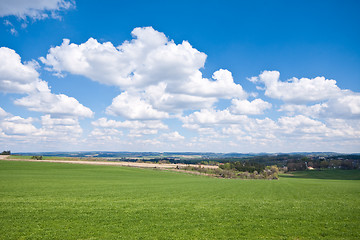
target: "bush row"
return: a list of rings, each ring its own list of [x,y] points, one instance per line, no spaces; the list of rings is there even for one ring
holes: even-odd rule
[[[259,171],[255,170],[251,172],[247,171],[239,171],[235,168],[225,169],[220,167],[220,168],[213,169],[202,167],[196,167],[192,166],[180,167],[181,170],[194,171],[205,174],[223,178],[230,178],[251,179],[278,179],[279,170],[277,166],[273,165],[275,166],[269,166],[265,167],[262,171]]]

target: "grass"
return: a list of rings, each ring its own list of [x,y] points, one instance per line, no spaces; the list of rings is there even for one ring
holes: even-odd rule
[[[290,174],[283,174],[282,177],[299,178],[323,179],[344,180],[360,180],[360,171],[358,170],[332,170],[334,169],[328,170],[316,170],[306,171],[294,172]]]
[[[103,161],[103,159],[99,158],[93,159],[95,158],[86,158],[72,157],[68,157],[50,156],[42,156],[42,160],[60,160],[77,161],[82,161],[80,160],[86,161],[90,160]],[[7,158],[12,159],[17,159],[21,160],[22,159],[29,160],[27,159],[32,159],[33,156],[19,155],[11,155]],[[41,161],[40,159],[39,161]]]
[[[320,179],[321,174],[330,174],[327,172],[315,172],[297,173],[292,176],[283,177],[279,180],[247,180],[219,179],[157,170],[107,166],[99,166],[36,162],[16,162],[0,161],[0,239],[360,239],[360,180],[340,180],[343,179],[358,179],[360,171],[335,171],[336,179]]]

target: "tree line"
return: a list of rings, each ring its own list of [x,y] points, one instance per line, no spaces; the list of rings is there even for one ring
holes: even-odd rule
[[[8,151],[4,151],[1,153],[0,154],[1,155],[11,155],[11,151],[9,149]]]

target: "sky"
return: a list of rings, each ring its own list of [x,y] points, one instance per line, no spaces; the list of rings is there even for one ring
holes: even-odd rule
[[[210,1],[129,1],[11,0],[0,0],[0,147],[13,152],[38,151],[159,151],[268,153],[283,152],[334,152],[349,153],[360,152],[360,5],[359,1]]]

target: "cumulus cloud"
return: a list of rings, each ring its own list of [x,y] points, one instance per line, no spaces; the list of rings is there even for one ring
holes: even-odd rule
[[[143,93],[141,94],[143,98],[148,102],[155,108],[162,111],[167,112],[171,112],[176,113],[180,112],[185,109],[186,110],[195,110],[205,108],[209,108],[217,101],[217,97],[207,97],[191,95],[178,93],[171,93],[167,92],[167,84],[163,82],[156,85],[147,87]]]
[[[336,80],[330,80],[323,77],[317,77],[312,79],[306,78],[293,78],[285,82],[279,80],[281,74],[277,71],[265,71],[257,77],[253,77],[249,79],[251,82],[264,84],[265,95],[272,98],[284,100],[285,104],[280,107],[279,111],[283,111],[287,112],[291,115],[298,114],[320,118],[360,118],[360,95],[349,90],[340,89],[336,84]]]
[[[128,132],[127,136],[130,137],[134,138],[139,138],[143,136],[144,135],[151,135],[158,134],[159,130],[164,130],[168,129],[168,126],[158,120],[144,120],[140,121],[136,120],[128,121],[130,120],[122,121],[109,120],[106,118],[101,118],[97,120],[92,122],[92,125],[96,127],[96,130],[100,128],[105,130],[106,131],[109,129],[123,129],[128,131]]]
[[[26,94],[28,96],[15,100],[15,104],[27,107],[29,110],[57,115],[69,115],[83,117],[93,117],[93,112],[88,108],[79,103],[75,98],[67,96],[63,94],[55,94],[51,93],[48,83],[39,78],[39,74],[36,69],[38,65],[36,62],[28,62],[23,64],[19,55],[14,50],[4,47],[0,48],[0,91],[6,93],[13,93]]]
[[[116,128],[137,129],[168,129],[168,126],[158,120],[137,121],[128,121],[130,120],[122,121],[109,120],[106,118],[101,118],[97,120],[92,122],[92,125],[97,127],[108,128]]]
[[[286,112],[290,115],[294,115],[299,113],[303,115],[308,116],[319,117],[319,116],[324,114],[324,110],[328,108],[328,105],[324,103],[322,104],[318,104],[307,106],[309,105],[293,104],[286,104],[282,105],[278,111],[282,112]]]
[[[103,129],[95,128],[90,134],[90,136],[107,136],[111,135],[110,136],[114,135],[118,136],[122,135],[122,132],[116,129],[110,128],[112,129]]]
[[[185,137],[181,135],[176,131],[175,132],[165,133],[161,135],[161,138],[167,141],[175,142],[180,141],[185,139]]]
[[[8,112],[7,117],[6,117],[0,121],[0,143],[10,149],[18,151],[45,151],[76,150],[83,141],[81,138],[83,131],[77,118],[72,117],[54,118],[49,115],[41,116],[41,119],[35,118],[23,118],[19,116],[14,116]]]
[[[198,112],[195,112],[182,119],[183,123],[183,127],[192,130],[197,131],[200,137],[196,138],[196,141],[200,141],[201,139],[209,144],[215,143],[214,147],[223,146],[228,149],[233,149],[235,146],[249,153],[250,149],[255,149],[255,146],[266,144],[271,145],[279,141],[276,137],[279,127],[277,123],[269,118],[259,119],[250,118],[245,115],[238,115],[232,114],[229,110],[202,110]],[[199,143],[194,142],[195,146]],[[212,139],[209,141],[209,136]]]
[[[229,110],[225,109],[225,110],[206,109],[202,109],[182,118],[183,123],[184,123],[186,127],[188,124],[211,124],[236,123],[243,120],[244,119],[248,117],[240,115],[235,115],[231,114]]]
[[[31,62],[21,63],[21,59],[19,55],[13,50],[5,47],[0,47],[0,91],[7,93],[28,93],[36,90],[37,85],[41,83],[41,81],[39,78],[39,74],[36,70],[37,63]]]
[[[56,118],[50,117],[52,116],[48,114],[41,117],[41,121],[42,127],[36,135],[44,137],[56,137],[59,141],[60,139],[65,140],[68,138],[72,138],[79,137],[82,133],[83,131],[81,127],[77,118],[67,117],[60,118]]]
[[[265,110],[272,108],[272,104],[261,99],[256,99],[250,102],[251,101],[245,100],[233,99],[231,102],[232,104],[230,108],[230,111],[235,114],[255,115],[263,114]]]
[[[40,61],[49,67],[46,68],[58,75],[62,75],[67,72],[85,76],[100,83],[120,87],[124,92],[114,99],[112,104],[108,109],[108,113],[122,116],[130,119],[143,118],[167,118],[169,113],[177,113],[189,108],[194,109],[211,107],[219,98],[230,99],[234,97],[243,98],[247,96],[241,85],[234,82],[232,75],[228,70],[222,69],[215,72],[211,79],[204,78],[200,70],[205,65],[206,55],[191,46],[187,41],[177,44],[167,38],[164,33],[159,32],[150,27],[135,28],[132,32],[134,39],[125,42],[116,48],[111,42],[100,43],[91,37],[87,42],[79,45],[72,43],[66,38],[60,46],[51,48],[45,58],[41,56]],[[138,103],[140,108],[148,112],[143,116],[137,112],[127,111],[134,106],[126,99],[130,98]]]
[[[302,79],[294,78],[290,79],[286,82],[280,81],[280,73],[277,71],[264,71],[257,77],[253,77],[249,79],[251,81],[255,83],[263,83],[265,86],[265,95],[272,98],[279,99],[283,100],[283,101],[296,103],[311,102],[325,100],[336,97],[341,95],[341,90],[336,84],[336,80],[329,80],[322,77],[317,77],[312,79],[306,78],[300,78]]]
[[[0,90],[6,94],[25,94],[21,99],[17,96],[14,103],[30,110],[46,114],[39,119],[15,117],[0,108],[0,135],[2,139],[11,138],[18,140],[41,141],[56,145],[58,141],[80,142],[94,148],[102,144],[107,148],[117,149],[121,147],[137,151],[141,148],[153,151],[160,148],[183,149],[219,151],[282,151],[313,150],[316,142],[316,146],[335,146],[335,150],[350,144],[352,148],[360,141],[360,94],[347,90],[340,89],[335,81],[324,77],[306,78],[292,78],[286,81],[281,81],[279,71],[265,71],[258,76],[249,79],[269,98],[282,100],[280,108],[273,102],[263,100],[255,94],[247,94],[240,84],[235,82],[231,72],[225,69],[216,70],[210,78],[205,78],[201,72],[206,60],[206,55],[194,48],[186,41],[177,44],[161,33],[148,26],[147,28],[136,28],[132,31],[133,39],[116,46],[109,42],[102,43],[92,38],[81,44],[75,44],[65,39],[61,45],[50,49],[46,57],[39,58],[48,70],[59,76],[70,74],[81,75],[99,83],[119,88],[121,93],[113,98],[111,105],[107,107],[105,113],[125,120],[121,121],[104,118],[100,118],[92,122],[93,129],[86,139],[80,140],[83,133],[78,117],[92,117],[94,113],[88,108],[79,103],[75,98],[51,92],[47,82],[41,79],[37,70],[40,66],[36,61],[22,62],[20,56],[10,49],[0,48]],[[172,129],[179,119],[186,131]],[[279,112],[260,118],[255,117],[275,110]],[[169,125],[162,123],[163,118]],[[217,104],[220,99],[227,99]]]
[[[166,112],[162,112],[155,109],[148,103],[142,99],[134,93],[134,95],[128,93],[128,92],[124,92],[112,100],[112,103],[106,110],[107,113],[111,115],[115,115],[124,117],[128,119],[159,119],[166,118],[169,116]]]
[[[215,80],[213,81],[202,77],[200,71],[196,74],[200,76],[193,76],[190,81],[185,83],[177,88],[177,91],[181,90],[183,92],[197,96],[208,97],[233,98],[232,97],[246,98],[247,96],[246,92],[245,92],[240,84],[235,84],[231,72],[225,69],[221,69],[213,73],[215,74],[211,77]]]
[[[290,117],[283,117],[279,118],[278,122],[281,128],[287,133],[293,133],[297,131],[304,133],[322,133],[326,134],[327,128],[325,124],[321,122],[302,115],[296,115],[298,116]]]
[[[3,17],[13,15],[19,18],[24,19],[28,17],[35,20],[42,19],[50,17],[58,17],[57,12],[59,11],[68,9],[74,6],[74,1],[58,0],[38,0],[34,1],[24,0],[2,0],[0,3],[0,17]]]
[[[188,77],[197,72],[199,68],[203,67],[206,57],[206,55],[191,47],[189,43],[185,41],[181,44],[176,45],[173,41],[169,41],[164,34],[156,31],[150,27],[145,28],[136,28],[131,32],[134,38],[131,42],[125,41],[121,46],[115,47],[110,42],[100,43],[91,37],[87,42],[79,45],[75,44],[70,44],[70,40],[64,39],[62,45],[50,49],[46,58],[39,58],[43,63],[51,67],[52,70],[59,73],[65,71],[75,74],[83,75],[93,80],[101,83],[123,87],[135,86],[140,87],[147,86],[152,83],[160,82],[165,80],[170,82],[183,79],[184,75]]]
[[[350,139],[354,141],[359,140],[360,126],[359,122],[354,120],[334,119],[328,119],[324,121],[313,119],[309,117],[301,115],[298,115],[290,117],[282,117],[278,119],[278,122],[280,133],[284,133],[287,135],[287,139],[290,140],[293,138],[312,140],[321,143],[323,139],[325,143],[331,141],[335,142],[337,141],[339,145],[343,144],[338,142],[343,140],[344,142]]]
[[[123,135],[122,131],[112,128],[106,129],[102,129],[96,128],[92,130],[88,137],[93,141],[98,142],[98,143],[101,142],[101,144],[117,143],[121,141],[121,138],[119,138]]]
[[[331,143],[334,148],[340,149],[350,143],[349,141],[359,141],[360,124],[357,120],[327,118],[329,119],[317,119],[310,116],[299,115],[289,116],[282,116],[275,120],[266,117],[263,119],[251,118],[245,115],[237,115],[232,113],[228,110],[213,110],[205,109],[191,114],[182,118],[184,128],[196,131],[199,135],[196,140],[201,139],[205,141],[210,135],[212,140],[207,143],[217,142],[217,145],[224,144],[230,145],[234,147],[237,146],[247,152],[251,149],[260,149],[257,147],[262,146],[261,149],[267,149],[271,151],[289,149],[292,151],[298,150],[303,151],[309,151],[309,149],[317,149],[317,147],[326,147]],[[311,141],[316,142],[316,146],[312,146]],[[199,142],[194,144],[200,147]],[[343,143],[340,139],[344,139]],[[200,146],[205,148],[205,145]]]
[[[0,118],[6,117],[8,114],[5,110],[0,107]]]
[[[340,117],[359,118],[360,116],[360,94],[352,93],[348,92],[347,94],[344,94],[340,97],[329,101],[329,108],[331,108],[333,117],[339,116]]]
[[[0,129],[7,135],[28,135],[36,132],[37,131],[36,127],[32,124],[33,120],[32,118],[25,118],[27,119],[17,116],[9,116],[1,121],[0,124]]]
[[[82,134],[82,129],[77,118],[68,117],[62,118],[54,118],[49,115],[41,116],[41,120],[32,118],[24,118],[7,113],[5,118],[0,121],[0,130],[7,138],[15,137],[20,140],[36,142],[43,141],[61,142],[62,141],[68,142],[74,140]],[[41,126],[40,128],[35,127],[33,123],[40,122]]]
[[[285,104],[280,107],[279,111],[284,111],[291,115],[300,114],[307,116],[310,116],[318,118],[338,118],[351,119],[360,117],[360,95],[349,91],[344,91],[341,96],[337,98],[333,98],[323,103],[316,104],[312,105],[294,104]]]
[[[15,104],[28,108],[31,111],[33,111],[45,113],[49,113],[53,115],[69,115],[81,117],[92,117],[94,113],[88,108],[79,103],[75,98],[67,96],[63,94],[52,94],[46,83],[44,83],[43,89],[38,87],[38,91],[33,92],[27,96],[19,99],[15,100]]]

